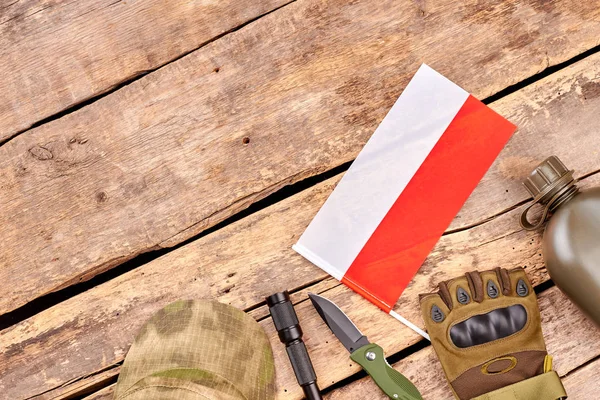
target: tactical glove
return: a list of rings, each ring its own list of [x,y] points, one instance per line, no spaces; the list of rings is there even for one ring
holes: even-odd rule
[[[566,398],[566,393],[556,372],[552,370],[552,359],[547,353],[542,333],[540,317],[536,296],[524,270],[520,268],[509,270],[498,268],[480,273],[476,271],[454,279],[440,283],[438,292],[421,295],[420,300],[423,317],[434,348],[440,360],[445,373],[457,399],[464,400],[553,400]]]

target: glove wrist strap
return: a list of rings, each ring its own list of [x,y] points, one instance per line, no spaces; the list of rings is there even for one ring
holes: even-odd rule
[[[502,388],[471,399],[472,400],[549,400],[566,399],[567,395],[558,375],[555,371],[550,371],[534,377]]]

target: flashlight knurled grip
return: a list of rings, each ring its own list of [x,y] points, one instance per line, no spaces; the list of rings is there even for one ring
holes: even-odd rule
[[[273,321],[281,342],[285,344],[287,353],[298,382],[304,391],[307,400],[322,400],[316,380],[316,375],[311,361],[305,345],[302,339],[303,333],[296,314],[287,291],[268,296],[266,299]]]

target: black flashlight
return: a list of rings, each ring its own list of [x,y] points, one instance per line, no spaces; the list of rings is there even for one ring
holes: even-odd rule
[[[286,350],[298,382],[302,388],[307,400],[322,400],[316,380],[316,375],[305,345],[301,338],[303,334],[296,314],[287,291],[283,291],[272,295],[266,298],[272,318],[280,339],[286,346]]]

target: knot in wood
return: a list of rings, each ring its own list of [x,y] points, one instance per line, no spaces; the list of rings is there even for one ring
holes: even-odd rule
[[[39,145],[35,145],[29,149],[29,153],[35,158],[42,161],[49,160],[53,158],[53,154],[51,151],[44,147]]]

